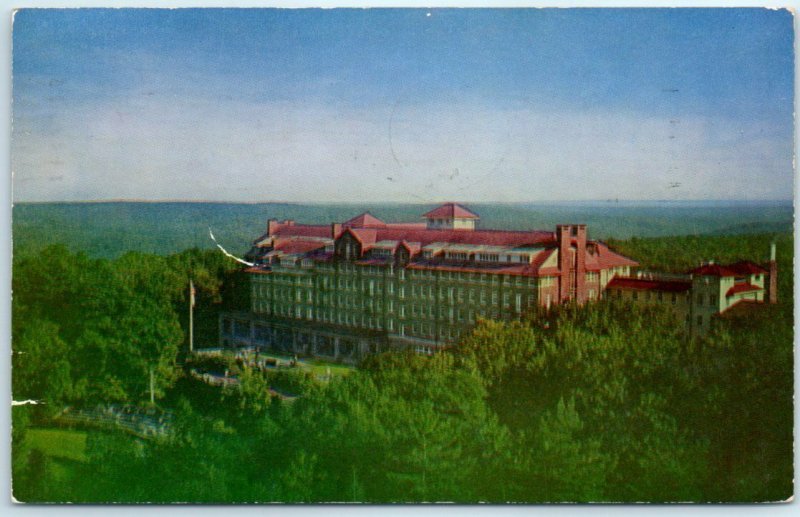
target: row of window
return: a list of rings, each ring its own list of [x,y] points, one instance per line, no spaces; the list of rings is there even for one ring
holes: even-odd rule
[[[485,307],[474,309],[466,307],[445,307],[441,306],[436,309],[435,305],[421,304],[399,305],[397,312],[391,300],[387,305],[387,310],[385,315],[381,312],[382,304],[372,305],[368,303],[359,305],[350,300],[345,299],[345,303],[338,306],[329,308],[278,302],[272,303],[259,301],[254,304],[254,312],[279,316],[302,319],[312,319],[325,322],[349,324],[360,321],[365,318],[379,318],[383,316],[401,319],[409,318],[420,319],[425,319],[463,323],[474,323],[477,317],[497,317],[503,315],[498,307],[491,308]],[[523,309],[520,298],[515,308],[518,315]],[[511,307],[507,306],[503,311],[510,311]]]
[[[703,293],[699,293],[696,298],[696,302],[699,307],[705,304],[706,297]],[[712,294],[707,296],[708,301],[708,305],[715,307],[717,306],[717,296]]]
[[[497,285],[501,283],[521,287],[526,285],[531,286],[548,287],[554,285],[556,281],[555,277],[542,277],[537,279],[519,276],[476,274],[464,274],[456,272],[442,272],[440,280],[450,280],[458,282]],[[333,288],[356,290],[360,289],[381,292],[383,283],[381,280],[361,279],[361,275],[354,275],[344,274],[332,279],[327,275],[320,275],[318,286],[324,289]],[[305,275],[271,275],[264,279],[259,278],[259,283],[263,285],[277,285],[314,287],[313,277]],[[432,271],[428,270],[416,271],[412,270],[411,279],[428,279]],[[586,283],[596,283],[599,279],[599,274],[594,272],[586,273]],[[394,292],[393,283],[389,277],[387,284],[387,292]]]
[[[642,292],[631,290],[631,300],[636,301],[640,300],[647,301],[669,302],[673,305],[676,305],[681,295],[674,293],[670,293],[646,291]],[[708,301],[708,306],[717,308],[717,296],[712,294],[706,295],[700,292],[695,298],[697,306],[704,306]],[[622,298],[623,294],[623,290],[615,290],[617,298]],[[702,316],[698,316],[698,325],[702,325]]]
[[[667,293],[659,291],[655,292],[651,291],[646,291],[640,292],[636,290],[631,290],[631,299],[635,301],[641,300],[648,301],[669,302],[673,305],[677,304],[679,297],[678,293]],[[623,290],[619,289],[615,291],[617,298],[622,298],[623,294]]]
[[[361,293],[360,289],[345,286],[342,293],[316,292],[310,289],[261,285],[254,287],[254,299],[265,298],[277,301],[288,301],[313,303],[316,299],[317,304],[326,305],[333,303],[353,305],[354,296],[347,293],[355,291]],[[440,287],[438,291],[439,299],[462,303],[465,302],[497,305],[500,294],[496,291],[487,292],[483,289],[457,287]],[[411,284],[409,291],[411,299],[425,299],[434,300],[437,292],[433,285]],[[369,298],[382,294],[382,289],[370,280],[363,294],[369,294]],[[509,290],[502,294],[503,305],[509,305],[512,294]],[[407,291],[405,287],[401,287],[398,292],[399,298],[404,299]],[[535,301],[535,295],[528,294],[528,305],[533,305]],[[523,293],[514,293],[521,306]],[[390,283],[386,291],[393,295],[394,289]]]

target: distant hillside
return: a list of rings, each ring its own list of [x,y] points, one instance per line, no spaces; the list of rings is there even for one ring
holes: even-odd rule
[[[322,224],[345,220],[366,210],[388,222],[420,221],[420,215],[436,205],[394,204],[305,205],[282,203],[247,204],[170,202],[164,203],[104,202],[100,203],[68,203],[16,204],[13,209],[13,236],[15,253],[34,251],[51,243],[65,243],[68,247],[99,257],[115,257],[129,250],[165,254],[176,252],[192,247],[211,248],[213,244],[208,235],[209,226],[221,244],[234,253],[245,253],[253,239],[265,231],[267,218],[294,219],[299,222]],[[591,237],[598,239],[699,234],[730,234],[792,231],[793,207],[787,203],[611,203],[469,204],[470,208],[481,216],[480,226],[486,228],[529,229],[553,229],[558,223],[587,223]]]

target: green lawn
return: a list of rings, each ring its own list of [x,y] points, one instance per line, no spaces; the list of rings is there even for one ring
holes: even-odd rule
[[[302,362],[310,367],[315,376],[320,377],[328,375],[328,369],[330,369],[331,376],[345,376],[350,374],[355,368],[351,366],[344,365],[337,363],[333,363],[316,359],[307,359]]]
[[[65,459],[82,462],[87,461],[86,452],[86,445],[87,433],[84,431],[70,430],[54,428],[33,428],[28,430],[27,435],[27,444],[31,449],[38,450],[48,456],[55,458]]]
[[[356,367],[314,358],[300,358],[298,362],[299,367],[303,369],[310,369],[314,376],[319,379],[328,376],[328,367],[332,377],[349,375]],[[272,358],[278,360],[283,363],[287,363],[291,361],[293,357],[286,355],[282,355],[271,353],[265,353],[261,352],[258,357],[265,358]]]

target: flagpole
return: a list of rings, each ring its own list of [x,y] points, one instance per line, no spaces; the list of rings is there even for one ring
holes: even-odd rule
[[[195,302],[195,289],[192,281],[190,278],[189,297],[189,352],[192,353],[193,351],[193,309]]]
[[[154,373],[153,368],[154,367],[150,366],[150,372],[149,370],[150,376],[150,390],[149,388],[150,394],[150,399],[151,405],[154,405]]]

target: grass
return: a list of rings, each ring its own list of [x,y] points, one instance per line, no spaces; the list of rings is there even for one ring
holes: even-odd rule
[[[317,379],[327,378],[329,368],[331,377],[344,376],[349,375],[355,368],[355,367],[315,358],[302,358],[298,360],[298,366],[303,369],[310,369]],[[286,363],[291,361],[293,357],[286,355],[282,355],[271,353],[264,353],[259,353],[259,358],[271,358]]]
[[[86,445],[87,433],[84,431],[70,430],[54,428],[33,428],[28,430],[26,439],[30,448],[39,451],[48,456],[60,459],[65,459],[82,462],[86,462],[88,459],[86,455]]]
[[[302,361],[311,368],[313,374],[318,377],[324,376],[328,376],[328,369],[330,369],[331,376],[345,376],[350,374],[355,368],[350,366],[343,365],[338,363],[334,363],[316,359],[308,359]]]

